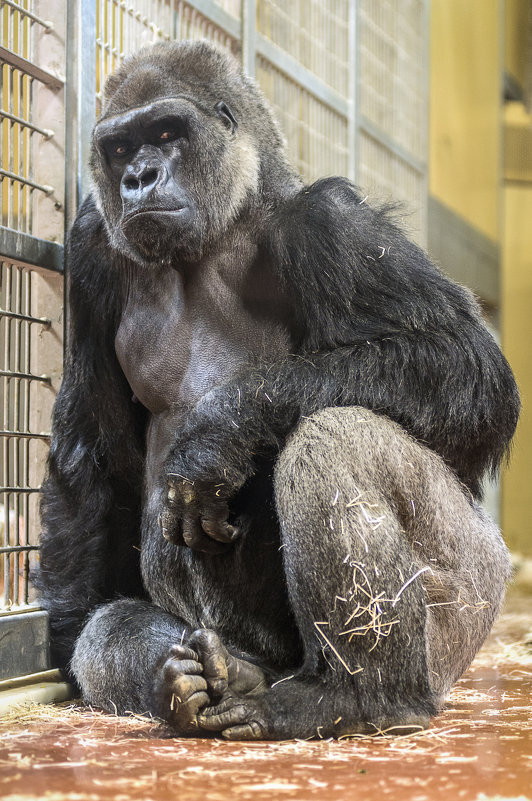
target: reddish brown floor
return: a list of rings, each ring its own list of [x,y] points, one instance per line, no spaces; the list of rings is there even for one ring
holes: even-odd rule
[[[467,675],[458,684],[445,711],[427,732],[407,737],[364,739],[339,742],[328,741],[236,744],[219,741],[164,739],[151,723],[138,719],[118,719],[75,706],[64,709],[49,707],[24,711],[0,722],[0,800],[9,801],[40,799],[47,801],[130,801],[227,801],[231,799],[319,801],[384,801],[442,801],[532,798],[532,643],[527,644],[532,626],[532,598],[514,593],[494,632]]]

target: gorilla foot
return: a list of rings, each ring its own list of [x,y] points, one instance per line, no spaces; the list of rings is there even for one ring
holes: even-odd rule
[[[204,708],[198,717],[198,722],[201,727],[209,731],[221,733],[224,738],[230,740],[249,740],[272,739],[271,727],[267,719],[265,707],[259,698],[251,697],[234,696],[229,694],[221,700],[218,705]]]
[[[194,632],[185,644],[177,644],[171,647],[167,658],[158,672],[155,680],[154,693],[158,714],[168,721],[179,734],[198,734],[200,729],[211,731],[221,731],[219,724],[204,726],[199,719],[200,712],[206,708],[219,709],[215,704],[235,695],[244,699],[264,693],[269,688],[264,674],[259,667],[230,653],[213,630],[202,629]]]
[[[312,691],[308,700],[308,709],[298,701],[294,706],[283,704],[281,708],[277,708],[277,704],[270,705],[271,697],[236,696],[229,693],[216,705],[203,708],[198,715],[198,722],[201,728],[213,732],[217,732],[227,740],[285,739],[302,738],[307,739],[316,738],[320,739],[332,737],[337,739],[352,736],[406,735],[427,729],[430,723],[430,717],[422,714],[414,713],[407,713],[373,723],[362,720],[355,714],[341,715],[337,710],[333,715],[326,714],[315,718],[310,711]]]
[[[265,692],[268,688],[265,675],[261,668],[243,658],[231,654],[214,631],[207,629],[199,629],[192,634],[187,641],[187,646],[195,651],[203,667],[203,676],[207,684],[210,697],[214,700],[224,697],[227,693],[243,695],[259,695]]]

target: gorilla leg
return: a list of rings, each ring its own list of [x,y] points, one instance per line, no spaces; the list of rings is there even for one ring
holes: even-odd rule
[[[122,599],[99,607],[88,620],[77,642],[72,661],[72,669],[81,688],[85,701],[120,714],[132,712],[158,715],[171,722],[184,732],[200,707],[208,702],[206,682],[187,661],[186,669],[180,669],[188,654],[174,655],[173,647],[179,646],[189,631],[178,619],[147,602],[130,599]]]
[[[362,408],[326,409],[303,421],[287,442],[276,467],[276,494],[283,539],[283,552],[289,595],[304,645],[304,664],[294,677],[287,677],[258,699],[228,698],[199,715],[200,725],[223,731],[228,738],[336,736],[353,732],[425,726],[483,642],[499,609],[509,571],[508,555],[496,528],[470,499],[438,456],[412,439],[399,426]]]
[[[227,692],[243,694],[261,694],[267,686],[263,671],[257,666],[229,652],[214,632],[203,629],[190,634],[190,629],[177,618],[144,601],[123,599],[100,607],[90,618],[78,639],[72,661],[72,669],[82,690],[84,701],[121,714],[131,712],[156,715],[171,724],[178,734],[199,734],[197,718],[199,710]]]

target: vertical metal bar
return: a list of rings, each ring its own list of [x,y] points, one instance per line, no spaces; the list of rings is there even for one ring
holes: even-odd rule
[[[506,39],[505,34],[506,16],[506,5],[505,0],[498,0],[498,61],[500,81],[499,97],[503,98],[504,73],[506,61]],[[504,174],[505,139],[504,110],[503,102],[500,102],[498,108],[498,128],[500,132],[498,159],[498,186],[503,188]],[[501,302],[502,268],[501,260],[503,251],[499,250],[497,277],[497,308],[494,323],[499,333],[500,327]],[[503,241],[504,221],[504,204],[505,192],[500,190],[497,193],[497,225],[499,241]],[[500,505],[501,501],[500,492],[500,477],[497,481],[497,521],[500,517]],[[530,43],[532,16],[532,10],[529,5],[528,12],[528,18],[529,30],[528,35]]]
[[[30,186],[22,185],[24,226],[22,230],[32,234],[34,218],[34,191]],[[24,126],[22,130],[22,145],[24,149],[23,161],[26,166],[28,176],[34,178],[34,154],[32,132]],[[23,107],[21,116],[25,119],[31,120],[34,100],[34,80],[31,76],[27,76],[23,88],[22,101]],[[24,57],[30,61],[34,61],[34,21],[27,17],[22,19],[25,36],[25,44],[21,52]],[[33,7],[33,3],[27,3],[26,7]]]
[[[348,176],[350,180],[357,181],[359,174],[359,139],[360,135],[359,118],[359,112],[358,71],[359,67],[358,48],[358,0],[349,0],[348,13],[348,138]]]
[[[254,79],[255,76],[255,62],[256,52],[255,43],[256,23],[257,9],[256,0],[242,0],[241,7],[242,29],[242,66],[245,73]]]
[[[96,117],[95,89],[96,85],[96,5],[94,0],[74,0],[67,5],[67,57],[66,106],[67,133],[66,138],[66,225],[71,225],[80,201],[90,190],[88,167],[91,131]]]
[[[22,561],[23,572],[22,603],[28,603],[29,582],[29,552],[25,551],[17,557],[19,571]],[[23,454],[23,486],[30,486],[30,438],[23,438],[22,442]],[[23,523],[24,527],[22,545],[29,545],[30,541],[29,515],[30,507],[30,495],[26,492],[23,496]],[[24,388],[24,409],[23,432],[30,432],[30,411],[31,389],[30,382],[26,381]],[[31,372],[31,325],[30,321],[25,321],[25,354],[24,361],[27,372]],[[25,270],[25,314],[31,317],[31,270]]]
[[[92,0],[73,0],[67,4],[67,25],[65,111],[66,128],[65,147],[65,225],[68,229],[73,221],[80,201],[90,190],[88,167],[91,131],[95,121],[96,113],[96,3]],[[69,320],[68,281],[64,280],[64,343],[68,343]],[[68,263],[65,262],[65,280],[68,277]]]
[[[13,378],[14,390],[14,402],[13,406],[14,426],[15,431],[21,431],[21,410],[22,380]],[[19,439],[14,437],[12,456],[13,486],[18,487],[22,486],[22,479],[20,466]],[[22,320],[14,320],[15,331],[14,344],[14,368],[15,372],[21,372],[23,368],[21,361],[21,332]],[[16,491],[13,495],[14,507],[13,524],[14,530],[11,534],[9,545],[19,546],[20,494]],[[16,313],[22,313],[22,268],[15,266],[15,299],[14,308]],[[11,554],[11,561],[13,569],[13,578],[11,600],[17,605],[19,598],[18,554]]]
[[[3,263],[2,268],[2,287],[4,294],[4,301],[3,308],[11,309],[11,284],[12,266]],[[10,411],[9,397],[10,393],[10,382],[8,376],[3,376],[3,418],[4,428],[9,429],[10,425],[9,417]],[[3,574],[4,588],[2,600],[3,607],[8,606],[10,590],[10,561],[9,554],[4,554]],[[8,371],[10,363],[11,339],[11,329],[12,321],[5,317],[4,338],[4,368]],[[2,443],[2,469],[5,485],[9,487],[9,457],[10,441],[6,438]],[[2,498],[4,511],[4,538],[3,545],[7,546],[10,544],[9,537],[10,533],[9,528],[9,494],[4,494]]]

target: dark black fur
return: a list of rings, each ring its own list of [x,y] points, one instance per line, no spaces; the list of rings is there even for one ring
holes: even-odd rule
[[[39,584],[43,606],[49,611],[55,660],[91,701],[110,708],[151,712],[167,718],[179,732],[216,730],[230,737],[283,737],[339,734],[393,725],[424,725],[489,631],[509,570],[498,534],[476,505],[485,473],[496,472],[516,426],[519,402],[511,370],[484,325],[472,295],[443,276],[420,249],[407,240],[385,211],[373,210],[346,179],[332,177],[303,188],[283,158],[281,140],[261,98],[226,58],[206,45],[163,45],[136,57],[110,83],[104,120],[159,97],[193,97],[189,140],[178,153],[179,196],[191,211],[190,230],[129,229],[120,223],[120,195],[95,144],[92,164],[100,200],[84,202],[71,233],[68,252],[72,325],[63,383],[54,412],[54,435],[42,504],[43,530]],[[157,293],[158,270],[176,270],[187,287],[229,248],[241,271],[240,306],[208,347],[233,353],[232,339],[242,337],[250,359],[216,375],[187,399],[168,398],[176,406],[160,445],[157,428],[164,415],[137,402],[115,354],[115,336],[128,317],[130,294]],[[370,564],[373,592],[394,601],[401,620],[374,649],[367,637],[340,640],[345,622],[337,608],[349,594],[360,600]],[[427,598],[448,599],[465,586],[488,598],[489,614],[455,619],[425,608]],[[426,657],[438,661],[438,644],[458,625],[463,641],[441,686],[432,680]],[[247,135],[258,153],[258,180],[244,179],[226,154]],[[379,511],[379,535],[358,537],[368,520],[349,502],[363,491]],[[405,580],[429,565],[444,578],[406,585]],[[273,354],[251,352],[261,325]],[[167,343],[169,362],[186,346],[175,340]],[[345,523],[352,532],[349,547],[336,534]],[[220,161],[221,188],[207,173]],[[231,213],[222,208],[224,193],[235,198]],[[138,253],[160,252],[156,266]],[[370,410],[362,432],[359,408]],[[218,140],[216,157],[204,148]],[[296,676],[269,689],[276,678]],[[203,137],[200,152],[194,149],[195,136]],[[73,674],[68,666],[77,640]],[[328,416],[327,407],[347,409]],[[168,479],[175,493],[167,502]],[[208,634],[189,635],[205,625]],[[223,158],[231,168],[224,179]],[[342,502],[345,517],[335,518]]]

